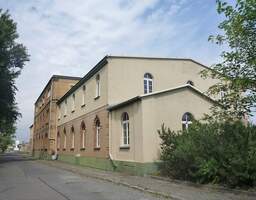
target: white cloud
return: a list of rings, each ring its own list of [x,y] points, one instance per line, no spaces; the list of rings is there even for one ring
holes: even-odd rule
[[[31,56],[31,61],[27,64],[17,82],[19,90],[17,94],[17,100],[23,117],[18,123],[18,130],[17,134],[19,138],[27,139],[29,125],[33,122],[33,104],[52,74],[61,74],[73,76],[82,76],[96,63],[106,54],[129,55],[143,55],[179,57],[190,57],[195,58],[208,64],[216,60],[216,56],[219,51],[207,45],[207,38],[200,38],[197,33],[204,30],[200,21],[196,10],[193,10],[191,2],[196,3],[196,1],[188,0],[131,0],[127,1],[121,0],[103,1],[105,0],[76,0],[72,1],[68,0],[47,0],[43,1],[23,0],[9,0],[6,4],[6,0],[0,0],[0,7],[10,10],[11,15],[18,24],[18,31],[20,35],[20,41],[27,47]],[[215,8],[213,7],[209,12],[204,14],[205,18],[210,19]],[[215,20],[208,26],[216,27]],[[208,2],[214,5],[211,0]]]

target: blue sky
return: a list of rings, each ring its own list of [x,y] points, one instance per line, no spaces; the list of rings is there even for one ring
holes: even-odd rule
[[[217,27],[222,18],[217,14],[215,0],[113,0],[109,1],[103,0],[14,0],[0,0],[0,8],[9,10],[12,16],[18,25],[19,41],[23,43],[28,49],[31,61],[27,64],[17,82],[17,86],[19,90],[17,94],[17,100],[20,111],[23,116],[17,123],[17,137],[21,140],[27,140],[29,131],[28,127],[33,123],[33,106],[36,99],[53,73],[74,76],[82,76],[105,55],[124,55],[147,56],[174,57],[181,57],[192,58],[202,63],[210,66],[220,60],[219,56],[222,50],[220,47],[207,41],[209,35],[218,33]]]

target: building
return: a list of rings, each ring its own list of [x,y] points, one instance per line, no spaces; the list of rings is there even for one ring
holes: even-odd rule
[[[33,123],[29,128],[29,136],[28,151],[31,153],[33,153],[33,131],[34,133],[33,128]]]
[[[156,170],[159,159],[160,151],[160,140],[157,131],[163,123],[173,130],[177,130],[188,127],[192,122],[192,118],[199,119],[203,117],[204,113],[208,113],[211,106],[215,101],[204,94],[211,85],[217,83],[217,80],[211,79],[203,79],[199,73],[204,69],[210,69],[205,66],[191,59],[165,58],[139,57],[106,56],[94,67],[58,101],[57,132],[57,142],[56,149],[59,159],[64,161],[97,168],[112,170],[127,171],[138,174],[143,174],[152,172]]]
[[[33,136],[33,153],[37,156],[48,155],[55,151],[55,144],[57,133],[57,118],[56,120],[57,112],[57,101],[71,88],[81,79],[79,77],[61,76],[57,75],[53,75],[48,82],[38,98],[35,103],[34,107],[34,113]]]

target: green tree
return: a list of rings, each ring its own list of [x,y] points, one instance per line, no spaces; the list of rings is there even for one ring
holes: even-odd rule
[[[3,151],[6,148],[6,144],[11,142],[11,139],[15,132],[15,122],[20,115],[16,105],[15,96],[17,89],[15,85],[15,79],[20,75],[21,71],[25,64],[25,62],[29,61],[27,51],[25,47],[21,44],[17,42],[18,35],[17,30],[17,24],[12,20],[10,15],[8,11],[3,12],[0,8],[0,147]]]
[[[220,0],[217,0],[217,10],[219,14],[224,14],[225,20],[218,26],[222,33],[215,36],[210,36],[208,40],[215,42],[220,45],[226,45],[228,50],[222,52],[221,56],[223,61],[220,63],[213,66],[214,71],[203,71],[203,76],[217,78],[221,80],[221,82],[209,88],[208,93],[212,95],[220,94],[222,91],[223,96],[219,101],[223,106],[224,109],[218,109],[218,107],[213,107],[213,116],[217,116],[226,119],[229,117],[234,118],[242,118],[246,115],[250,115],[256,104],[256,0],[237,0],[235,6],[232,6]]]

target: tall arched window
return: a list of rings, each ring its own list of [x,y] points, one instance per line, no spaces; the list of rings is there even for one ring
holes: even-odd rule
[[[193,119],[193,115],[191,113],[187,112],[182,116],[182,126],[183,130],[189,129],[188,128],[191,123],[192,124]]]
[[[84,121],[82,121],[81,126],[81,133],[80,140],[81,150],[85,149],[85,145],[86,141],[85,143],[86,134],[85,136],[86,132],[86,127]]]
[[[95,119],[95,146],[96,148],[100,148],[100,127],[101,129],[100,125],[100,121],[97,116]]]
[[[64,135],[63,148],[65,150],[67,146],[67,140],[66,129],[64,127],[63,135]]]
[[[122,146],[129,146],[130,142],[129,133],[129,116],[127,112],[126,112],[122,114]]]
[[[75,146],[75,133],[73,125],[71,128],[71,132],[70,130],[71,134],[71,150],[74,150]]]
[[[151,93],[153,88],[153,76],[149,73],[145,73],[144,76],[144,94]]]
[[[61,149],[60,148],[60,133],[58,131],[57,136],[57,150]]]

